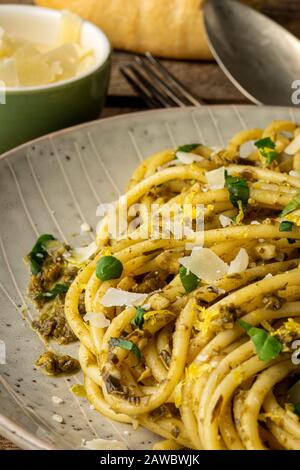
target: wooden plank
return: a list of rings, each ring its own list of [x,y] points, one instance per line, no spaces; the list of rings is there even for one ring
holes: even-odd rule
[[[206,100],[210,103],[238,103],[247,102],[247,100],[234,86],[217,65],[213,62],[205,62],[179,61],[163,60],[162,62],[189,90],[193,94],[198,97]],[[132,62],[134,54],[122,52],[116,52],[113,58],[113,67],[109,95],[116,96],[131,96],[135,95],[132,89],[127,83],[119,71],[119,66]]]

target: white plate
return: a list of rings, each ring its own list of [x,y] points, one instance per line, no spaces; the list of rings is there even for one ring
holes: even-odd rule
[[[123,440],[133,449],[149,449],[157,438],[143,428],[136,431],[127,426],[111,422],[90,408],[85,399],[75,397],[68,390],[71,385],[81,380],[80,374],[66,379],[55,379],[46,376],[34,368],[33,364],[43,349],[43,345],[36,335],[30,328],[30,317],[37,314],[27,301],[25,294],[28,272],[21,258],[29,252],[39,234],[51,233],[74,244],[81,237],[74,237],[83,221],[95,227],[97,220],[95,214],[97,203],[113,201],[123,190],[133,170],[146,156],[162,149],[193,142],[201,142],[213,146],[223,146],[233,134],[245,128],[264,127],[274,119],[291,119],[300,121],[300,109],[245,106],[216,106],[208,107],[152,111],[102,120],[56,133],[20,147],[2,156],[0,163],[0,339],[6,343],[7,363],[0,366],[0,433],[25,449],[79,449],[82,439],[92,439],[97,436],[101,438]],[[59,347],[54,344],[53,349],[76,354],[78,345]],[[60,424],[51,419],[54,413],[62,415],[66,424]],[[64,405],[54,405],[52,401],[53,394],[64,399]],[[29,305],[27,314],[22,318],[22,307],[25,303]]]

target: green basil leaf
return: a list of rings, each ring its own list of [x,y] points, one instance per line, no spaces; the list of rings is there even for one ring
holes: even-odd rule
[[[131,320],[131,325],[136,328],[142,329],[144,322],[144,314],[147,312],[141,307],[137,307],[136,310],[136,314],[132,321]]]
[[[269,334],[266,330],[259,328],[254,327],[250,324],[242,320],[238,320],[240,325],[247,333],[255,346],[258,356],[261,361],[267,362],[274,359],[278,357],[282,350],[283,346],[275,337]]]
[[[198,287],[200,280],[196,275],[191,272],[188,273],[187,270],[184,266],[181,266],[179,270],[180,279],[184,288],[186,292],[186,293],[190,293]]]
[[[117,279],[121,277],[123,270],[123,266],[121,262],[116,257],[112,256],[102,256],[98,261],[96,267],[96,275],[100,280],[105,281],[113,279]]]
[[[39,237],[31,251],[28,255],[29,263],[30,261],[31,272],[34,276],[41,272],[43,264],[48,255],[47,248],[47,243],[55,239],[52,235],[48,234],[44,234]]]
[[[294,405],[294,413],[298,415],[300,418],[300,402]]]
[[[123,338],[110,338],[109,345],[112,347],[118,347],[131,352],[135,355],[139,362],[140,360],[141,362],[141,353],[139,348],[136,344],[131,341],[122,339]]]
[[[193,144],[188,144],[181,146],[178,147],[175,153],[180,152],[188,153],[192,152],[198,148],[201,144],[197,143]]]
[[[43,293],[39,294],[39,297],[41,297],[48,300],[52,300],[61,294],[66,294],[70,286],[71,285],[67,284],[57,283],[50,291]]]
[[[300,190],[295,197],[291,200],[283,210],[280,215],[282,217],[286,216],[287,215],[300,207]]]
[[[255,146],[259,149],[260,154],[266,159],[267,164],[271,164],[273,161],[279,157],[279,153],[275,150],[276,146],[273,140],[269,137],[268,137],[255,142]]]
[[[288,232],[292,231],[294,224],[293,222],[289,221],[283,221],[280,223],[279,230],[281,232]]]
[[[247,208],[250,192],[248,184],[246,180],[242,178],[230,176],[225,169],[225,186],[228,190],[231,202],[233,206],[239,209],[239,201],[243,202],[242,203],[243,209]]]

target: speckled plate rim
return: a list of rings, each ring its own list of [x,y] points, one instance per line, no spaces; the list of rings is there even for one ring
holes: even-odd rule
[[[192,107],[186,107],[184,108],[167,108],[155,110],[151,110],[132,113],[122,115],[99,119],[74,126],[51,133],[25,143],[0,155],[0,160],[7,159],[16,153],[46,139],[67,134],[72,132],[99,124],[109,122],[116,122],[128,119],[133,119],[151,115],[152,116],[163,114],[169,111],[179,115],[198,108]],[[58,447],[52,446],[12,420],[8,418],[0,413],[0,434],[24,450],[59,450]],[[239,104],[235,105],[221,105],[201,106],[201,108],[222,109],[253,109],[256,105],[250,104]],[[293,107],[267,106],[256,106],[258,114],[267,110],[281,110],[283,112]]]

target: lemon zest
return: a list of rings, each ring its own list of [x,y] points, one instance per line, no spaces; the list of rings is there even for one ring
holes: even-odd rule
[[[176,317],[175,313],[174,313],[169,310],[165,309],[160,309],[162,310],[154,310],[146,312],[143,317],[145,321],[149,321],[149,324],[153,326],[156,323],[157,319],[157,315],[167,315],[171,316]]]

